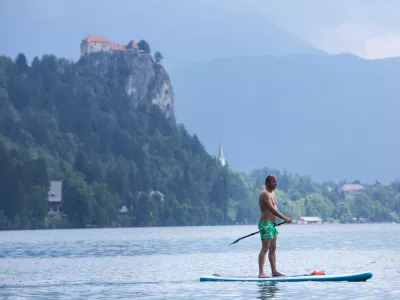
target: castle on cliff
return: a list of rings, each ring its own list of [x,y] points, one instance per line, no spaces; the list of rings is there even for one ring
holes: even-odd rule
[[[110,43],[112,42],[105,37],[101,36],[96,36],[90,35],[83,39],[81,43],[81,57],[89,53],[98,52],[138,52],[139,50],[138,46],[133,40],[129,41],[127,45]]]

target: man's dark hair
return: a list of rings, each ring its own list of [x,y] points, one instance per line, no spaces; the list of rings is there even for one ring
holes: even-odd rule
[[[274,174],[270,174],[266,177],[265,181],[265,185],[267,185],[267,184],[272,177],[276,177],[275,176]]]

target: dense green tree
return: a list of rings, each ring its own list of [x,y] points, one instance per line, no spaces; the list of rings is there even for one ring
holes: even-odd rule
[[[154,53],[154,61],[155,59],[156,63],[160,63],[162,61],[163,57],[164,56],[160,53],[162,52],[157,51]]]
[[[126,92],[127,77],[134,71],[123,55],[115,54],[113,62],[108,71],[103,73],[94,72],[82,62],[76,63],[50,55],[34,58],[30,67],[22,53],[14,60],[0,56],[0,229],[16,229],[55,227],[61,224],[47,219],[47,196],[51,180],[63,180],[63,197],[62,210],[66,218],[62,226],[82,227],[89,226],[152,226],[211,225],[239,223],[256,223],[259,217],[258,196],[267,174],[274,173],[279,178],[276,193],[280,210],[292,218],[304,215],[316,215],[326,220],[337,219],[343,222],[353,221],[353,217],[379,221],[396,221],[400,212],[400,184],[396,181],[389,185],[380,184],[366,185],[364,191],[352,196],[337,192],[342,183],[328,182],[317,184],[310,177],[265,167],[246,174],[234,171],[227,165],[221,166],[216,158],[209,155],[197,136],[189,134],[184,125],[167,118],[162,110],[146,97],[134,103]],[[143,54],[139,60],[147,60],[157,76],[162,76],[162,64],[150,64],[152,57]],[[138,45],[142,51],[150,53],[150,46],[144,41]],[[155,85],[161,79],[157,78],[147,87],[139,87],[145,89]],[[123,206],[128,210],[119,212]]]
[[[138,45],[139,49],[140,50],[146,53],[151,53],[150,45],[144,40],[140,40],[137,45]]]

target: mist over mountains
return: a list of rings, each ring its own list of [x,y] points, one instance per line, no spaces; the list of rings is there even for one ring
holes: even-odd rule
[[[315,180],[340,180],[391,181],[399,175],[399,165],[398,156],[400,145],[398,138],[400,122],[398,116],[400,87],[398,83],[400,72],[400,59],[365,60],[353,55],[307,55],[247,57],[214,60],[207,63],[192,64],[171,71],[172,83],[176,92],[176,110],[178,119],[186,125],[188,130],[197,134],[210,152],[216,152],[219,140],[222,136],[226,158],[233,168],[246,171],[263,166],[267,166],[311,175]]]
[[[119,1],[115,3],[89,0],[78,4],[66,2],[24,2],[22,10],[20,1],[8,1],[4,3],[4,10],[0,10],[0,23],[8,30],[0,31],[0,39],[11,42],[2,44],[1,53],[14,58],[21,50],[30,61],[36,56],[50,54],[75,60],[79,59],[80,52],[79,43],[86,35],[96,35],[105,36],[115,43],[122,43],[132,39],[137,42],[143,38],[149,41],[152,51],[160,50],[164,57],[163,63],[167,70],[192,62],[207,61],[222,57],[273,55],[278,56],[297,53],[306,53],[323,54],[323,52],[303,41],[282,27],[277,25],[261,11],[255,10],[255,4],[244,5],[242,1],[229,0],[213,1],[208,0],[187,2],[175,0],[167,1]]]
[[[7,1],[2,4],[0,23],[8,30],[0,31],[0,38],[5,42],[1,53],[14,58],[21,50],[31,61],[35,55],[52,54],[74,60],[79,58],[79,41],[88,34],[103,35],[116,43],[147,38],[153,51],[160,50],[164,57],[163,64],[170,75],[175,93],[177,118],[203,142],[210,153],[216,154],[221,137],[229,164],[236,169],[246,171],[266,165],[312,175],[315,180],[331,179],[336,180],[349,179],[390,181],[398,176],[396,157],[398,149],[396,138],[398,59],[368,60],[346,54],[331,56],[314,45],[330,45],[341,42],[334,50],[349,49],[362,53],[363,40],[388,33],[382,27],[396,29],[399,25],[393,4],[374,4],[363,1],[309,1],[299,4],[282,1],[275,3],[233,1],[213,1],[185,2],[173,0],[167,2],[150,0],[145,2],[121,1],[110,6],[107,2],[88,0],[78,5],[66,2],[26,3]]]

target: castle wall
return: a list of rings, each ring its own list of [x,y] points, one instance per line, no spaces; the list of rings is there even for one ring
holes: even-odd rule
[[[88,53],[99,52],[106,52],[111,51],[111,45],[110,43],[100,42],[93,42],[87,43],[89,42],[83,42],[81,46],[81,55],[84,55]]]

